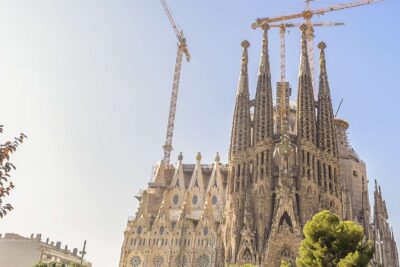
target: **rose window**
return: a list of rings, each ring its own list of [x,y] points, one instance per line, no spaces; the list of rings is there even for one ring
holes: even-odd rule
[[[134,267],[139,267],[141,263],[141,258],[138,256],[133,256],[130,261],[131,266]]]
[[[177,267],[185,267],[188,261],[187,257],[184,255],[176,257],[175,262]]]
[[[209,267],[210,261],[210,260],[209,256],[204,254],[204,255],[199,256],[197,259],[196,263],[196,267]]]
[[[155,256],[152,261],[154,267],[162,267],[164,263],[164,258],[161,256]]]

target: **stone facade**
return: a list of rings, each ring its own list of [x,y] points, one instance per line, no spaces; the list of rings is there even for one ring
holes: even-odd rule
[[[293,263],[298,253],[298,247],[302,239],[302,229],[307,221],[320,210],[330,210],[345,219],[351,219],[363,225],[368,238],[376,241],[381,257],[374,259],[374,264],[383,263],[387,266],[398,266],[396,245],[387,221],[387,212],[379,189],[375,194],[374,223],[371,222],[365,163],[358,156],[350,146],[347,137],[348,122],[334,118],[327,72],[325,54],[326,45],[320,42],[320,71],[318,100],[314,98],[304,26],[302,29],[301,52],[296,104],[290,104],[291,87],[287,82],[278,82],[275,106],[273,100],[268,45],[268,28],[264,29],[263,40],[255,99],[251,99],[249,91],[248,52],[250,44],[246,41],[242,42],[243,52],[241,62],[241,69],[234,110],[228,164],[222,164],[218,155],[212,165],[202,165],[200,153],[196,158],[196,165],[183,164],[183,155],[179,156],[177,166],[172,166],[161,162],[156,166],[152,182],[138,197],[140,204],[136,216],[128,221],[121,253],[120,267],[160,266],[225,266],[231,264],[251,263],[260,266],[278,266],[282,259]]]

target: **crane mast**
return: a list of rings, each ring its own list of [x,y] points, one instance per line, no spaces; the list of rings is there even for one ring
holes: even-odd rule
[[[173,80],[172,92],[171,96],[167,127],[166,135],[166,139],[165,143],[163,147],[164,152],[163,161],[165,164],[169,164],[170,162],[171,153],[173,149],[172,144],[173,136],[175,121],[176,109],[178,97],[180,77],[181,71],[183,54],[185,54],[186,59],[189,63],[190,59],[190,54],[187,47],[186,40],[182,31],[179,30],[177,25],[169,8],[165,1],[166,0],[160,0],[166,14],[177,37],[178,41],[178,47],[175,66]]]

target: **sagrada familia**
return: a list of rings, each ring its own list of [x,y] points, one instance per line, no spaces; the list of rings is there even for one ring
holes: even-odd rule
[[[268,45],[268,27],[264,27],[262,47],[255,98],[251,99],[249,92],[248,57],[249,42],[242,41],[243,53],[233,118],[228,164],[221,163],[218,153],[213,164],[204,164],[200,153],[196,156],[196,164],[185,164],[181,153],[175,166],[161,162],[156,166],[152,180],[137,198],[140,202],[136,215],[129,219],[124,236],[119,267],[153,267],[175,266],[218,267],[248,263],[258,266],[278,267],[282,259],[294,265],[302,237],[302,229],[314,214],[322,210],[328,210],[337,214],[343,219],[355,221],[364,227],[366,237],[375,242],[375,254],[370,266],[400,267],[393,231],[388,222],[388,214],[380,186],[375,182],[374,205],[372,211],[369,201],[366,165],[351,146],[347,136],[349,123],[334,116],[327,72],[325,53],[326,46],[323,42],[318,45],[320,52],[320,66],[318,99],[315,101],[306,40],[306,27],[302,25],[301,53],[298,80],[296,104],[290,102],[291,88],[288,82],[277,82],[275,105],[273,101]]]

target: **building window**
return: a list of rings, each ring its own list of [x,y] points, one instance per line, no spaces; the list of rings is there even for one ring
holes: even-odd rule
[[[133,256],[130,261],[131,267],[139,267],[142,261],[140,257],[141,256]]]

